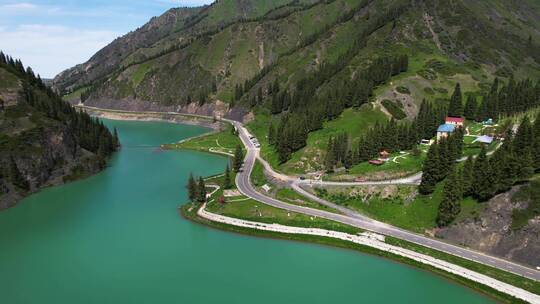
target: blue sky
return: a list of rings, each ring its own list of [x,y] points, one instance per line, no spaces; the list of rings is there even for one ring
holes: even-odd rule
[[[65,69],[88,60],[93,54],[116,38],[146,23],[151,17],[159,15],[171,7],[192,6],[197,6],[213,2],[213,0],[111,0],[86,1],[78,0],[34,0],[22,1],[0,0],[0,50],[22,60],[24,64],[30,66],[43,77],[51,78]]]

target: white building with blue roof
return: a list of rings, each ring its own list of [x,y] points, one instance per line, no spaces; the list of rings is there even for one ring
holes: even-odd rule
[[[439,126],[437,130],[437,140],[440,140],[441,138],[445,138],[447,137],[455,131],[456,126],[453,124],[443,124]]]

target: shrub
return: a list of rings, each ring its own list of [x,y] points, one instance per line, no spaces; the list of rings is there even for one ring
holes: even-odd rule
[[[406,116],[405,112],[404,112],[398,104],[387,99],[386,99],[382,101],[382,104],[386,109],[395,119],[400,120],[405,118]]]
[[[437,92],[443,94],[448,94],[448,90],[444,88],[438,87],[434,87],[436,88],[432,88]]]
[[[418,70],[417,74],[427,80],[433,80],[437,79],[437,75],[433,70],[423,69],[419,71]]]
[[[426,94],[430,95],[434,95],[435,93],[435,91],[430,87],[426,87],[423,89]]]
[[[405,94],[410,95],[411,92],[410,91],[408,88],[409,87],[403,86],[398,86],[397,88],[396,86],[396,91],[402,94]]]

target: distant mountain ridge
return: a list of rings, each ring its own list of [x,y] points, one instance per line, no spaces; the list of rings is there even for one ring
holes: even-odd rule
[[[369,23],[401,7],[406,8],[394,19],[385,21],[365,38],[365,44],[344,68],[335,75],[335,81],[356,75],[368,62],[379,56],[407,52],[412,59],[419,54],[432,56],[461,66],[459,73],[472,74],[479,86],[488,83],[493,75],[504,77],[537,73],[540,69],[540,49],[537,44],[540,37],[540,6],[532,0],[520,1],[491,0],[487,1],[393,0],[370,1],[342,0],[284,0],[274,1],[252,0],[222,0],[205,7],[172,9],[160,16],[152,18],[146,25],[116,40],[93,56],[89,61],[61,73],[54,80],[54,88],[75,100],[80,96],[91,105],[125,108],[139,108],[150,107],[166,110],[177,109],[195,101],[201,105],[214,100],[230,103],[236,101],[236,86],[250,84],[240,96],[244,106],[251,107],[251,100],[262,90],[263,99],[268,95],[268,85],[277,79],[281,87],[294,88],[301,79],[324,64],[333,62],[348,48]],[[434,64],[430,69],[444,73],[447,67]],[[321,88],[317,94],[324,95],[325,89]],[[430,81],[430,75],[423,74]]]

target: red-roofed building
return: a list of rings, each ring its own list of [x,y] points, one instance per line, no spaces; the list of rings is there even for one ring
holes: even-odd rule
[[[464,124],[464,118],[458,117],[453,117],[449,116],[445,118],[445,124],[449,124],[453,125],[457,127],[457,126],[462,127]]]

